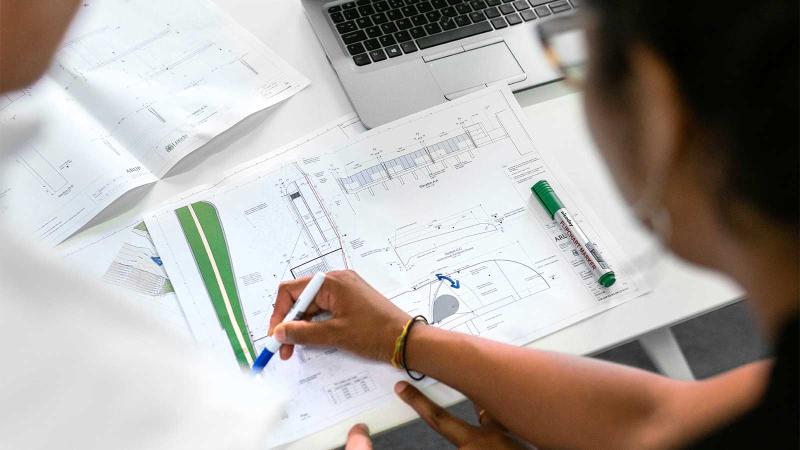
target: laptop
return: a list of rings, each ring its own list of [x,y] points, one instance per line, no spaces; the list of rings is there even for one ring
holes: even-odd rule
[[[547,60],[534,28],[540,22],[554,15],[570,12],[577,4],[577,0],[302,0],[308,18],[343,86],[363,123],[371,128],[494,84],[504,83],[516,91],[552,81],[558,77]]]

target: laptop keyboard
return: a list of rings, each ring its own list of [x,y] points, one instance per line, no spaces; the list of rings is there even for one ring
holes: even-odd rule
[[[553,14],[565,12],[578,5],[578,0],[509,0],[357,0],[328,7],[330,18],[356,65],[363,66],[472,36],[516,25]]]

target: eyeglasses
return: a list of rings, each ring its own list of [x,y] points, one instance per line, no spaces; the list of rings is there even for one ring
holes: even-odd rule
[[[584,11],[558,17],[540,23],[537,27],[539,38],[545,50],[546,55],[555,69],[560,72],[565,81],[574,86],[579,87],[583,85],[586,77],[586,65],[588,57],[586,34],[587,17]]]

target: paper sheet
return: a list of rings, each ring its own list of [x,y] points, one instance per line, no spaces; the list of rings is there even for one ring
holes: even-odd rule
[[[543,159],[524,124],[522,112],[509,90],[492,88],[433,108],[339,142],[290,162],[274,160],[270,170],[234,175],[212,189],[204,189],[145,217],[196,338],[204,345],[227,354],[231,364],[248,365],[261,348],[279,281],[317,272],[351,267],[410,314],[423,314],[435,326],[521,345],[619,304],[643,292],[635,274],[618,273],[618,283],[610,289],[600,287],[528,190],[535,181],[547,177],[593,240],[600,243],[613,267],[619,250],[597,220],[592,220],[579,196],[560,185],[557,171]],[[368,363],[333,349],[298,348],[296,357],[268,365],[265,377],[289,390],[293,399],[270,443],[276,445],[300,438],[377,405],[391,396],[392,383],[405,375],[386,366]]]
[[[178,160],[251,114],[285,100],[308,85],[308,81],[248,32],[237,25],[208,0],[179,0],[160,3],[152,0],[85,0],[47,75],[32,88],[0,97],[0,133],[5,154],[0,169],[0,210],[20,231],[52,245],[63,241],[124,192],[162,177]]]
[[[179,334],[191,339],[191,332],[178,302],[177,296],[143,221],[123,224],[118,221],[113,221],[99,226],[90,233],[81,236],[58,248],[60,254],[71,267],[88,276],[101,280],[115,290],[131,299],[133,303],[160,320],[163,324]]]

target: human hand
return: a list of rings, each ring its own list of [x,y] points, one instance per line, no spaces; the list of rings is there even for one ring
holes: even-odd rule
[[[431,428],[461,450],[492,449],[532,449],[533,447],[522,442],[507,433],[507,430],[487,413],[475,405],[477,415],[480,426],[473,426],[453,416],[445,409],[433,402],[418,390],[407,382],[402,381],[395,384],[395,392],[401,399],[414,409]]]
[[[401,333],[410,316],[392,303],[368,284],[353,271],[334,271],[326,273],[326,278],[318,294],[306,313],[306,319],[322,312],[331,312],[332,318],[322,321],[296,321],[280,324],[283,319],[310,279],[310,277],[282,283],[279,288],[273,313],[270,322],[270,331],[281,344],[280,355],[282,359],[287,359],[292,355],[294,344],[341,348],[365,358],[386,362],[390,362],[394,349],[395,340]]]
[[[344,450],[373,450],[372,442],[369,436],[369,428],[364,424],[356,424],[349,430],[346,444]]]

